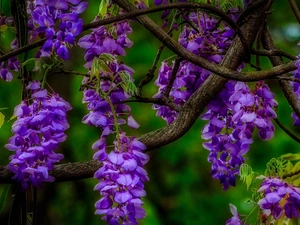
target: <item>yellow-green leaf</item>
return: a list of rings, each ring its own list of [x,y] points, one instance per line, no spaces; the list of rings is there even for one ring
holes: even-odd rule
[[[292,154],[294,153],[288,153],[280,156],[282,157],[280,158],[287,160],[300,160],[300,153]]]
[[[240,170],[240,178],[245,184],[246,182],[247,190],[253,181],[254,175],[254,173],[252,169],[249,165],[244,163],[244,164],[241,165]]]
[[[5,32],[7,29],[8,28],[7,25],[4,24],[0,26],[0,32]]]
[[[294,166],[292,170],[290,171],[292,172],[299,171],[300,169],[300,161],[298,161]]]
[[[106,15],[107,11],[107,4],[106,0],[102,0],[99,6],[99,15],[104,16]]]
[[[5,116],[4,115],[1,111],[0,114],[0,129],[4,123]]]
[[[10,119],[8,120],[10,121],[14,120],[16,117],[16,115],[12,115]]]
[[[285,168],[285,170],[284,172],[286,173],[290,173],[292,170],[294,166],[293,165],[289,160]]]

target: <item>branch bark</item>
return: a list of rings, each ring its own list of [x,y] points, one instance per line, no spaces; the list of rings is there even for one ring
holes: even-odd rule
[[[225,78],[235,80],[247,82],[256,81],[267,79],[292,71],[296,69],[295,60],[288,63],[279,65],[268,70],[259,71],[255,72],[238,72],[217,64],[211,62],[186,50],[173,39],[166,34],[162,29],[151,20],[146,23],[151,26],[152,26],[151,31],[155,36],[157,38],[172,51],[183,58],[209,71]],[[207,4],[193,3],[173,3],[173,5],[160,6],[147,11],[148,10],[139,10],[134,7],[134,10],[127,14],[114,17],[95,22],[90,25],[84,25],[83,31],[85,30],[103,25],[106,25],[115,22],[134,17],[134,15],[142,15],[146,13],[159,11],[170,8],[187,8],[189,4],[190,7],[205,9],[210,10],[215,7],[207,7]],[[12,57],[35,48],[41,46],[47,39],[43,39],[10,52],[5,55],[0,57],[0,63]],[[260,3],[262,6],[267,5],[269,0],[260,0],[255,2],[255,6],[252,10],[256,10]],[[249,17],[253,17],[252,14],[249,16],[250,11],[246,9]],[[245,53],[244,53],[239,57],[245,57]],[[116,3],[120,0],[116,1]]]
[[[297,20],[300,25],[300,12],[296,2],[294,1],[296,0],[288,0],[290,5]]]
[[[215,75],[211,75],[204,83],[189,99],[182,108],[176,120],[169,125],[161,129],[151,132],[140,137],[139,140],[146,145],[148,150],[159,148],[176,140],[185,134],[190,128],[212,99],[222,90],[228,79]],[[172,39],[159,27],[151,20],[146,15],[137,17],[137,20],[147,29],[151,32],[169,48],[184,58],[198,65],[204,63],[202,68],[218,68],[211,71],[218,71],[218,74],[228,73],[238,68],[241,63],[245,53],[240,39],[236,37],[232,45],[226,54],[220,66],[215,65],[191,53],[184,49]],[[92,174],[99,168],[100,164],[94,161],[88,161],[90,162],[64,164],[55,166],[55,169],[51,172],[57,181],[64,181],[92,177]],[[248,46],[252,46],[257,34],[259,28],[264,22],[268,4],[263,4],[261,7],[256,9],[248,18],[241,28],[247,42]],[[123,0],[115,0],[115,2],[127,11],[134,12],[138,10],[128,2]],[[5,180],[11,182],[10,177],[12,176],[11,172],[0,166],[0,184]],[[279,71],[273,71],[274,75],[283,74],[287,66],[281,66]],[[295,70],[295,66],[290,63],[289,66],[291,70]],[[248,75],[244,73],[236,73],[237,76]],[[268,0],[261,1],[267,3]]]
[[[283,91],[285,96],[293,110],[294,110],[296,114],[300,119],[300,111],[298,98],[292,88],[290,84],[290,81],[282,80],[280,80],[278,81]],[[265,49],[267,50],[276,51],[277,49],[276,45],[275,45],[269,32],[266,27],[264,33],[263,31],[263,36],[262,43]],[[283,61],[280,56],[269,56],[269,58],[272,64],[275,66],[282,64]],[[284,74],[283,76],[288,76],[288,74]]]
[[[208,103],[220,92],[228,80],[224,78],[215,75],[211,75],[204,83],[189,99],[182,108],[176,120],[172,123],[164,128],[151,132],[141,137],[139,140],[146,144],[148,150],[157,148],[170,143],[176,140],[182,136],[188,131],[195,121],[203,111]],[[183,48],[176,41],[171,38],[157,25],[148,17],[144,15],[136,17],[136,19],[157,38],[167,46],[168,48],[189,61],[198,64],[200,62],[204,64],[203,69],[205,66],[212,67],[214,65]],[[246,39],[248,46],[252,46],[259,28],[264,22],[267,10],[266,5],[268,4],[263,4],[260,8],[253,12],[247,21],[241,28],[242,31]],[[231,47],[226,54],[220,68],[226,68],[223,70],[231,71],[237,69],[241,63],[244,55],[244,50],[239,38],[236,37]],[[113,1],[126,11],[133,12],[137,10],[132,4],[125,0],[115,0]],[[218,71],[221,75],[224,71]],[[265,3],[269,2],[267,0],[263,2]]]

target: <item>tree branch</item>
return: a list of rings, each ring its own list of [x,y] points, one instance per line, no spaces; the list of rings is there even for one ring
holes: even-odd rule
[[[297,142],[300,143],[300,138],[299,138],[294,134],[280,122],[278,118],[274,119],[274,120],[281,129],[289,136]]]
[[[125,14],[120,15],[108,18],[83,25],[83,31],[84,31],[104,25],[105,25],[131,18],[141,15],[162,11],[167,9],[171,9],[178,8],[176,9],[195,8],[199,8],[205,11],[221,17],[228,23],[228,25],[232,27],[237,31],[238,35],[241,35],[241,39],[243,39],[243,34],[239,31],[239,27],[235,24],[227,14],[221,10],[211,5],[202,3],[190,3],[186,2],[184,3],[172,3],[153,7],[144,9],[136,10],[133,12],[129,12]],[[43,45],[47,39],[45,38],[17,49],[6,54],[0,57],[0,62],[7,60],[12,57],[28,51]]]
[[[264,56],[283,56],[291,60],[295,60],[298,59],[294,56],[282,50],[278,49],[268,50],[264,50],[252,49],[251,52],[253,54]]]
[[[296,0],[288,0],[290,5],[297,20],[300,25],[300,12],[298,7],[295,1]]]
[[[169,125],[161,129],[154,131],[142,136],[139,140],[146,144],[148,150],[158,148],[174,141],[181,137],[188,131],[195,121],[203,111],[208,103],[219,93],[228,80],[215,75],[211,75],[189,99],[182,108],[176,120]],[[229,71],[237,69],[242,61],[244,53],[243,47],[238,37],[236,38],[225,56],[221,64],[222,66],[217,66],[202,58],[190,52],[179,45],[172,39],[158,26],[151,20],[147,16],[143,15],[136,18],[142,25],[152,33],[169,48],[184,58],[194,63],[204,65],[203,68],[216,70],[221,74],[225,71]],[[240,28],[244,34],[248,45],[252,46],[259,28],[264,23],[266,7],[264,3],[258,10],[254,11],[249,20]],[[136,11],[137,9],[127,1],[123,0],[114,0],[114,2],[127,11]],[[221,68],[225,70],[220,71],[210,67]]]
[[[147,146],[147,150],[158,148],[170,143],[176,140],[185,134],[191,127],[199,116],[204,110],[206,106],[222,89],[228,80],[219,76],[211,75],[196,91],[183,106],[176,120],[168,126],[141,136],[138,140],[142,142]],[[184,49],[168,36],[165,32],[146,16],[141,16],[137,17],[138,21],[142,24],[155,35],[168,47],[175,52],[179,52],[179,55],[184,58],[184,54],[188,55],[188,60],[198,65],[204,64],[203,68],[213,71],[215,70],[221,75],[224,71],[228,74],[239,67],[245,54],[242,43],[238,37],[234,39],[233,43],[227,52],[220,66],[218,66],[193,54]],[[88,162],[64,164],[55,166],[55,167],[51,174],[59,181],[64,181],[92,177],[93,173],[100,167],[100,163],[93,161]],[[253,12],[247,21],[242,25],[241,30],[245,36],[248,46],[252,46],[259,28],[262,25],[265,18],[265,11],[269,9],[263,4]],[[4,183],[3,180],[11,182],[10,178],[13,174],[6,169],[0,166],[0,183]],[[128,2],[123,0],[116,0],[114,1],[127,11],[134,12],[138,10]],[[279,67],[279,71],[273,71],[274,75],[279,75],[274,72],[284,73],[287,65]],[[294,65],[287,64],[291,70],[295,70]],[[236,73],[240,76],[244,73]],[[263,0],[265,4],[268,0]]]
[[[291,62],[274,67],[268,70],[259,71],[251,72],[239,72],[231,70],[221,65],[218,65],[207,60],[190,52],[181,46],[156,24],[151,20],[147,16],[148,20],[146,21],[140,18],[145,16],[140,16],[136,19],[167,47],[175,53],[180,56],[185,60],[187,60],[197,65],[222,77],[229,79],[248,82],[251,81],[257,81],[270,78],[279,75],[292,71],[296,69],[295,65],[296,61],[291,61]],[[113,1],[119,5],[125,2],[119,0]],[[259,1],[265,4],[268,0]],[[137,10],[136,8],[131,8],[133,12]],[[243,58],[243,54],[239,57]],[[262,15],[264,17],[266,16]]]
[[[101,164],[99,161],[91,160],[90,161],[84,162],[67,163],[65,164],[55,165],[53,171],[50,171],[50,175],[54,176],[56,182],[69,181],[83,179],[93,177],[93,176],[96,171],[96,170],[100,168]],[[12,178],[14,174],[4,166],[0,166],[0,184],[3,183],[16,183],[16,181],[11,179]]]
[[[211,62],[203,58],[192,53],[185,49],[174,40],[165,33],[161,28],[152,21],[151,22],[152,30],[151,32],[164,44],[171,50],[184,59],[190,61],[196,65],[201,67],[218,75],[228,79],[243,81],[247,82],[252,81],[257,81],[270,78],[279,75],[295,70],[296,68],[294,65],[296,61],[293,61],[270,69],[257,72],[241,72],[233,71],[229,69]],[[140,10],[136,9],[126,14],[113,17],[99,21],[86,25],[84,25],[83,30],[85,30],[103,25],[106,25],[115,22],[134,17],[134,15],[142,15],[151,12],[161,11],[166,9],[177,8],[187,8],[189,7],[200,8],[204,10],[207,10],[212,13],[217,12],[221,15],[223,20],[227,16],[224,12],[215,8],[210,5],[198,3],[173,3],[168,5],[158,6],[150,9],[146,9]],[[12,57],[40,46],[47,40],[43,39],[23,47],[10,52],[5,55],[0,57],[0,63]],[[263,6],[269,0],[260,0],[256,1],[254,9],[256,9],[258,2]],[[239,57],[244,57],[245,53]]]
[[[299,105],[298,98],[292,88],[289,81],[284,80],[280,79],[282,80],[279,80],[279,84],[281,87],[283,91],[285,96],[292,108],[295,112],[298,117],[300,118],[300,110]],[[272,51],[277,49],[267,28],[264,30],[263,35],[262,43],[265,49],[270,50]],[[274,66],[279,65],[282,63],[282,59],[278,56],[269,56],[269,58],[271,62]],[[289,74],[284,74],[283,77],[287,77],[288,75]]]

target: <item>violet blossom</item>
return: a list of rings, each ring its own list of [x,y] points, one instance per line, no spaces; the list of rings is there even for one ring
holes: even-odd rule
[[[12,131],[14,134],[5,146],[9,150],[13,151],[14,155],[10,156],[11,161],[8,165],[8,167],[15,175],[12,177],[21,183],[23,190],[28,189],[29,185],[31,185],[41,188],[42,182],[53,182],[55,178],[48,174],[50,170],[53,170],[53,164],[60,161],[63,157],[63,155],[55,152],[61,142],[65,141],[67,137],[64,131],[69,128],[69,125],[66,118],[66,112],[70,110],[71,108],[70,104],[64,100],[55,93],[51,95],[45,89],[41,89],[40,82],[34,81],[28,85],[27,90],[32,92],[32,100],[25,100],[15,107],[14,114],[17,118],[12,127]]]

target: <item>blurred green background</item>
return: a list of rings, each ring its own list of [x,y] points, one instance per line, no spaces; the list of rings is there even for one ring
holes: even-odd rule
[[[210,165],[207,161],[208,152],[202,146],[201,129],[205,122],[198,120],[186,135],[172,144],[150,152],[151,159],[146,167],[151,181],[146,184],[147,196],[142,199],[145,203],[144,207],[147,213],[147,217],[139,223],[143,225],[200,225],[209,224],[213,225],[222,224],[231,216],[229,209],[229,203],[234,203],[242,214],[248,214],[251,210],[251,205],[244,203],[245,198],[252,196],[246,189],[245,185],[238,181],[237,186],[225,192],[217,180],[213,180],[210,175]],[[38,225],[81,225],[85,224],[92,225],[105,224],[99,216],[94,215],[94,204],[100,197],[98,192],[92,190],[97,181],[91,178],[83,180],[70,182],[45,184],[38,194]],[[73,110],[69,112],[69,120],[71,127],[67,132],[68,138],[59,150],[65,154],[64,163],[68,162],[85,161],[91,159],[93,154],[91,146],[99,137],[99,130],[82,124],[81,119],[88,112],[81,102],[82,94],[79,90],[81,77],[60,74],[50,77],[49,83],[54,90],[72,104]],[[268,19],[270,29],[278,46],[296,56],[300,50],[297,46],[300,36],[300,30],[287,1],[276,0],[274,4],[273,10]],[[127,51],[127,56],[121,59],[135,70],[134,78],[137,84],[145,75],[151,66],[157,50],[160,44],[152,35],[136,22],[132,23],[134,32],[130,37],[134,42],[134,46]],[[296,142],[287,136],[280,128],[276,127],[275,137],[270,141],[264,142],[255,137],[255,141],[247,155],[247,163],[251,165],[255,171],[263,173],[266,163],[272,158],[288,152],[298,152],[299,148]],[[156,116],[150,104],[141,103],[131,103],[132,113],[141,126],[138,130],[128,131],[129,134],[139,136],[145,133],[165,126],[165,122]],[[4,111],[9,118],[15,106],[20,102],[21,96],[19,80],[15,79],[10,83],[0,82],[0,108],[9,107]],[[293,122],[290,117],[291,109],[286,102],[276,81],[267,81],[279,101],[278,116],[281,122],[298,135],[300,131],[292,126]],[[5,165],[9,162],[8,158],[11,153],[3,147],[11,135],[10,131],[12,123],[5,123],[0,130],[0,164]],[[84,51],[74,47],[71,54],[71,61],[66,62],[66,68],[86,72],[82,65],[84,64],[83,57]],[[12,194],[10,191],[5,202],[4,208],[0,213],[0,224],[7,224],[10,209],[12,202]],[[99,1],[90,1],[88,10],[83,15],[86,24],[91,21],[98,12]],[[157,91],[156,87],[151,83],[144,88],[144,94],[150,97]],[[9,1],[3,1],[3,12],[9,13]],[[151,14],[151,18],[162,24],[159,19],[161,13]],[[262,58],[262,67],[267,69],[271,66],[266,60]],[[172,56],[172,52],[164,51],[161,59]],[[0,185],[0,194],[5,186]]]

